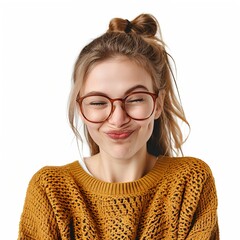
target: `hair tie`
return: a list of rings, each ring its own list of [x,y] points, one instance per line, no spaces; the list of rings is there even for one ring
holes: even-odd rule
[[[127,23],[126,27],[124,31],[126,32],[124,33],[129,33],[131,31],[132,25],[130,21],[126,19]]]

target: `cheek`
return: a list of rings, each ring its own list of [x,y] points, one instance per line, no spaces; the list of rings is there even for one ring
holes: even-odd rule
[[[154,118],[148,125],[149,138],[152,134],[154,125]]]
[[[88,133],[91,137],[94,142],[98,144],[99,134],[99,129],[101,125],[101,124],[86,123],[85,121],[85,123],[86,129]]]
[[[154,119],[152,116],[151,119],[146,120],[147,122],[144,121],[139,124],[141,129],[142,129],[142,133],[143,131],[145,135],[146,134],[149,138],[151,135],[153,130],[154,124]]]
[[[88,124],[85,123],[86,128],[90,135],[95,133],[98,129],[96,125],[97,124],[86,123]]]

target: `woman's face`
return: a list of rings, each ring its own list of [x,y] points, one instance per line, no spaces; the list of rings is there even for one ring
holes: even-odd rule
[[[122,107],[122,101],[115,101],[114,104],[115,109],[110,117],[102,123],[93,123],[88,121],[82,117],[82,119],[86,125],[89,133],[92,138],[99,147],[101,153],[107,154],[111,157],[121,159],[128,159],[140,153],[146,152],[146,144],[151,135],[153,130],[154,120],[160,117],[161,109],[157,100],[154,111],[148,119],[140,121],[131,119],[125,112]],[[138,91],[153,92],[153,86],[151,77],[145,70],[125,57],[120,57],[107,60],[96,65],[87,76],[85,83],[81,91],[81,96],[92,94],[91,93],[105,95],[111,98],[124,98],[127,94]]]

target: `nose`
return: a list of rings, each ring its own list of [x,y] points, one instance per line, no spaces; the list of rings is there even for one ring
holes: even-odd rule
[[[111,124],[117,126],[115,127],[120,127],[131,121],[131,119],[127,114],[124,108],[123,107],[123,103],[120,101],[116,101],[118,102],[114,102],[113,108],[113,112],[112,113],[108,119],[108,122]]]

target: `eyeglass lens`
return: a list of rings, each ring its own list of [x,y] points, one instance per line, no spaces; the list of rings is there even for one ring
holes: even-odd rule
[[[113,110],[113,102],[120,99],[110,101],[110,99],[104,96],[98,95],[93,96],[87,96],[82,99],[81,104],[81,110],[83,114],[86,119],[92,122],[101,122],[106,120],[111,114]],[[138,120],[142,120],[150,117],[153,111],[154,105],[154,99],[152,95],[148,93],[133,93],[126,97],[123,101],[123,106],[128,116],[134,119]]]

